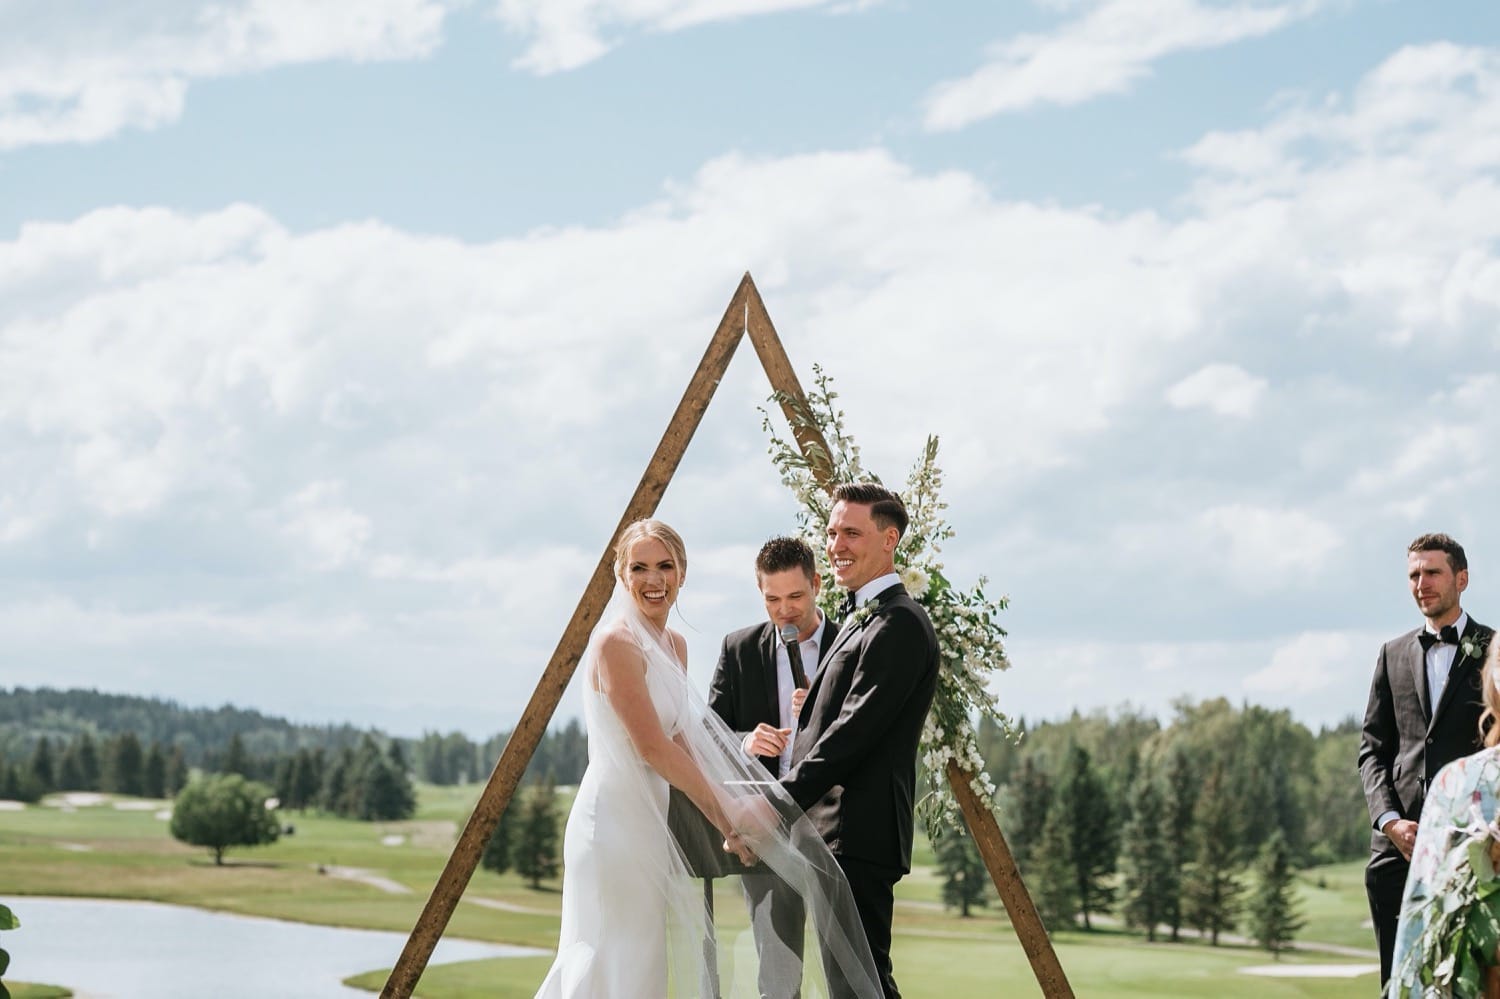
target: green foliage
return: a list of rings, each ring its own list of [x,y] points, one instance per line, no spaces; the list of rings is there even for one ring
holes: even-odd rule
[[[1137,804],[1122,834],[1122,914],[1128,926],[1145,928],[1148,940],[1155,941],[1157,924],[1169,921],[1176,907],[1180,887],[1178,870],[1167,835],[1168,814],[1164,795],[1157,780],[1145,770],[1137,776],[1131,796]]]
[[[231,847],[263,845],[276,842],[280,829],[276,816],[265,804],[271,793],[269,788],[236,774],[212,774],[191,781],[176,798],[169,830],[175,838],[191,845],[207,847],[213,854],[217,865],[222,865],[224,852]]]
[[[1184,889],[1186,917],[1199,931],[1209,935],[1213,945],[1217,946],[1221,932],[1234,928],[1238,916],[1242,888],[1235,876],[1240,854],[1240,840],[1237,827],[1238,803],[1227,785],[1223,765],[1215,764],[1203,786],[1195,808],[1195,862],[1187,869]]]
[[[934,846],[939,869],[943,877],[942,896],[945,908],[958,908],[962,917],[970,917],[972,908],[988,906],[991,881],[976,844],[967,829],[945,828]]]
[[[1036,889],[1035,904],[1042,922],[1052,932],[1073,928],[1078,911],[1076,870],[1072,861],[1067,820],[1061,808],[1054,808],[1049,814],[1032,859],[1035,877],[1029,879]]]
[[[1256,878],[1254,889],[1246,907],[1251,936],[1262,946],[1278,957],[1305,924],[1297,910],[1295,895],[1295,881],[1290,862],[1290,852],[1284,836],[1278,829],[1263,845],[1256,863]]]
[[[550,778],[533,786],[528,793],[512,859],[515,871],[528,880],[533,889],[540,888],[541,881],[556,877],[560,868],[558,823],[559,819],[554,782]]]
[[[1104,781],[1094,768],[1088,751],[1075,745],[1070,752],[1067,767],[1060,784],[1054,809],[1062,818],[1067,839],[1067,855],[1074,873],[1076,902],[1086,928],[1092,929],[1090,914],[1107,912],[1114,902],[1114,888],[1109,878],[1115,870],[1118,845],[1114,811]]]
[[[1014,786],[1014,819],[1009,825],[1014,857],[1021,870],[1029,870],[1030,861],[1040,842],[1054,796],[1053,780],[1032,755],[1026,755],[1019,769]]]
[[[512,867],[512,856],[516,844],[517,830],[517,816],[524,808],[519,787],[506,808],[501,814],[497,824],[488,841],[481,857],[481,866],[498,874],[506,873]]]
[[[137,736],[132,732],[123,732],[106,742],[99,789],[106,792],[136,796],[144,794],[144,777],[145,753]]]
[[[18,928],[21,923],[8,906],[0,903],[0,930],[10,930]],[[8,969],[11,955],[4,948],[0,948],[0,978],[2,978]],[[10,993],[2,981],[0,981],[0,999],[10,999]]]
[[[1178,891],[1169,901],[1166,919],[1171,928],[1171,939],[1175,942],[1179,940],[1183,917],[1181,887],[1193,855],[1193,828],[1199,789],[1199,778],[1186,751],[1176,746],[1169,757],[1165,780],[1165,830],[1169,859]]]

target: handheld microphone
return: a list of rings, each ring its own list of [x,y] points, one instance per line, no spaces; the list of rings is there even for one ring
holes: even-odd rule
[[[781,626],[780,631],[780,636],[787,649],[792,676],[797,687],[807,689],[809,685],[802,661],[798,639],[798,629],[795,624],[789,623]]]

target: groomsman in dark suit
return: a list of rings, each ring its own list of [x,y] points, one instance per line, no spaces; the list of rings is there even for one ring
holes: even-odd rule
[[[894,553],[909,521],[900,497],[876,483],[856,483],[837,487],[827,529],[827,552],[836,581],[849,592],[855,604],[814,678],[799,717],[792,753],[793,764],[782,783],[822,834],[847,878],[875,963],[885,997],[899,997],[890,958],[894,884],[910,869],[916,761],[921,731],[934,695],[938,671],[938,641],[926,611],[906,593],[894,566]],[[832,996],[854,994],[831,961],[824,958]]]
[[[770,780],[786,774],[790,764],[792,737],[811,675],[838,633],[838,623],[826,621],[816,605],[821,583],[813,550],[799,538],[779,537],[766,542],[756,557],[755,574],[769,620],[726,635],[709,691],[708,704],[741,739],[745,755],[759,758]],[[783,946],[801,958],[805,919],[800,897],[793,892],[776,890],[780,881],[770,871],[752,869],[742,875],[758,952],[764,955],[771,946]],[[796,994],[795,983],[774,983],[762,977],[759,994],[770,999],[787,999]],[[796,632],[790,643],[784,636]]]
[[[1408,578],[1411,592],[1425,624],[1385,643],[1378,656],[1366,712],[1358,760],[1372,826],[1372,856],[1366,871],[1367,892],[1381,959],[1382,994],[1390,974],[1400,904],[1426,790],[1443,765],[1480,749],[1479,719],[1482,712],[1481,655],[1471,654],[1488,629],[1469,618],[1459,601],[1470,580],[1464,549],[1447,534],[1424,534],[1408,547]]]

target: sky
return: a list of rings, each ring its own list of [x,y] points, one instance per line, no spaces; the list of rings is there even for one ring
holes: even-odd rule
[[[752,274],[803,384],[826,369],[868,467],[896,484],[937,434],[954,537],[943,553],[949,576],[1006,595],[1011,668],[992,685],[1004,710],[1032,721],[1124,705],[1169,718],[1175,699],[1221,697],[1285,708],[1314,728],[1362,712],[1379,643],[1421,623],[1405,584],[1405,545],[1426,530],[1455,534],[1473,562],[1465,604],[1481,622],[1500,622],[1500,474],[1489,451],[1500,430],[1500,14],[1491,0],[1039,0],[1011,3],[892,0],[227,0],[217,3],[0,0],[0,685],[82,687],[416,734],[457,729],[479,738],[515,724],[742,274]],[[658,512],[688,540],[688,576],[676,619],[704,690],[725,632],[763,618],[751,561],[765,538],[792,528],[797,507],[770,464],[760,414],[771,390],[748,344],[737,355]],[[580,714],[576,681],[558,717]]]

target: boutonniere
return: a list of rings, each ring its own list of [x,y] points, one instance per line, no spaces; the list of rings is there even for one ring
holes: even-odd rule
[[[1486,630],[1476,630],[1475,632],[1462,638],[1459,644],[1460,649],[1464,657],[1469,658],[1482,659],[1487,651],[1487,646],[1492,633]]]
[[[860,627],[873,613],[875,605],[873,600],[861,604],[852,611],[845,620],[845,626],[852,629]]]

